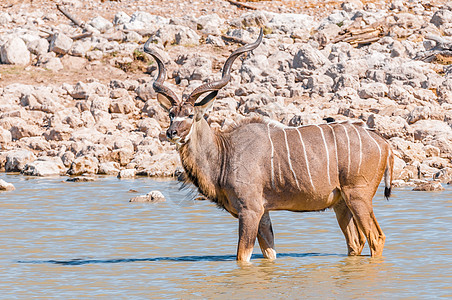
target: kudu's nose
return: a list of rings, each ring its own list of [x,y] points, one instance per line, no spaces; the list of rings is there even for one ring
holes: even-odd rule
[[[167,137],[170,139],[174,138],[177,134],[177,131],[172,129],[168,129],[166,133]]]

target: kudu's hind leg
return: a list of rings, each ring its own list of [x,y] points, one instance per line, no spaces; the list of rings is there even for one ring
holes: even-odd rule
[[[358,225],[365,235],[369,245],[371,254],[372,257],[381,256],[383,251],[385,240],[385,236],[380,227],[374,215],[372,205],[372,200],[373,194],[371,195],[364,190],[358,189],[346,189],[342,192],[347,205],[350,209]]]
[[[276,252],[274,248],[274,233],[273,233],[271,220],[268,212],[265,212],[262,216],[259,224],[258,231],[258,240],[263,256],[268,259],[272,259],[272,260],[276,259]]]
[[[366,238],[360,230],[353,217],[352,213],[345,203],[344,199],[341,198],[333,208],[335,212],[337,220],[346,240],[348,251],[348,256],[353,256],[360,255],[362,251],[365,244]]]

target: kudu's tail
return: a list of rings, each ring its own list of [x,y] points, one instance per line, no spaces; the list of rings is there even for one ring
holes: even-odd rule
[[[384,194],[385,198],[388,200],[391,195],[392,182],[393,178],[393,174],[394,156],[391,150],[390,152],[387,159],[385,171],[384,176],[385,187]]]

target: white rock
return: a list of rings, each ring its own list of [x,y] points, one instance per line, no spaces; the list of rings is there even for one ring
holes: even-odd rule
[[[72,162],[69,172],[68,170],[68,174],[73,175],[81,175],[86,173],[89,174],[97,174],[98,172],[99,162],[97,158],[90,156],[81,156],[83,157],[76,158],[73,163]]]
[[[109,175],[118,175],[120,166],[119,163],[115,162],[106,162],[104,163],[100,163],[99,166],[98,174]]]
[[[156,155],[147,157],[140,162],[137,166],[137,175],[143,175],[153,177],[174,176],[176,170],[180,165],[180,160],[179,155],[175,152],[170,152],[168,153],[163,153]]]
[[[167,201],[166,200],[163,194],[159,191],[152,191],[148,193],[148,194],[131,198],[129,201],[130,202],[150,202],[154,203],[161,202]]]
[[[436,26],[440,28],[444,25],[452,23],[452,11],[451,11],[448,9],[442,9],[435,12],[430,21],[432,23]]]
[[[219,37],[212,35],[208,35],[206,38],[206,44],[210,44],[215,46],[218,47],[224,47],[225,45],[225,44],[221,37]]]
[[[77,0],[62,0],[61,3],[63,5],[73,6],[75,8],[81,8],[83,5],[81,1]]]
[[[93,47],[93,43],[89,41],[77,41],[73,43],[71,48],[69,52],[71,55],[81,57],[85,57],[85,56],[89,50]]]
[[[293,68],[303,68],[313,70],[317,69],[321,67],[327,63],[329,63],[328,59],[318,50],[314,48],[308,44],[301,44],[298,51],[295,55],[293,61]]]
[[[0,145],[2,145],[4,146],[12,142],[12,137],[11,132],[7,130],[0,127]]]
[[[181,45],[187,46],[194,45],[199,45],[199,41],[200,37],[195,31],[187,27],[184,27],[175,34],[175,40],[176,44]]]
[[[1,179],[0,180],[0,191],[11,191],[15,190],[15,189],[14,185],[5,181]]]
[[[11,151],[7,153],[6,159],[5,170],[8,172],[19,172],[23,170],[26,164],[35,160],[36,158],[32,151],[24,150],[14,150],[16,151]]]
[[[0,12],[0,25],[5,25],[12,21],[12,19],[9,13],[5,12]]]
[[[121,11],[117,13],[116,13],[114,17],[113,24],[115,25],[119,25],[129,23],[131,21],[131,17],[129,15],[122,11]]]
[[[266,19],[270,19],[269,23],[265,25],[269,27],[269,28],[278,30],[286,33],[290,33],[294,30],[298,28],[303,28],[309,30],[313,28],[317,25],[312,16],[307,15],[303,14],[283,13],[284,14],[269,13]]]
[[[136,175],[136,169],[125,169],[120,171],[117,177],[121,179],[130,178],[134,178]]]
[[[25,175],[34,176],[51,176],[62,175],[67,171],[62,161],[58,156],[56,159],[48,160],[42,160],[42,158],[38,159],[33,162],[26,164],[24,170],[21,172]]]
[[[446,189],[441,185],[441,182],[437,181],[428,181],[430,182],[422,183],[421,183],[414,188],[413,191],[442,191]]]
[[[139,11],[132,14],[130,22],[134,22],[137,21],[142,22],[146,24],[154,24],[152,23],[161,24],[167,24],[169,23],[169,19],[157,15],[153,15],[149,13],[141,11]]]
[[[376,82],[371,82],[373,83],[367,83],[361,84],[361,88],[358,91],[359,96],[362,98],[366,99],[371,98],[378,98],[385,97],[388,93],[388,88],[385,84]]]
[[[43,55],[47,53],[49,49],[49,43],[46,39],[42,38],[40,38],[29,42],[27,45],[28,50],[32,53],[36,55]]]
[[[216,14],[211,14],[207,15],[204,15],[199,17],[197,20],[198,29],[200,29],[202,33],[209,35],[220,35],[221,31],[224,26],[225,20],[221,18]]]
[[[93,18],[88,24],[92,26],[96,29],[100,31],[102,33],[107,31],[113,28],[113,24],[111,22],[100,16],[96,16],[98,17]]]
[[[57,72],[63,69],[64,67],[59,57],[49,57],[43,58],[41,55],[39,62],[39,66],[40,66],[48,70],[55,72]]]
[[[68,53],[72,46],[73,42],[71,38],[66,35],[62,33],[55,33],[52,37],[50,41],[50,43],[49,50],[55,52],[55,53],[64,55],[64,54]]]
[[[30,53],[25,43],[21,38],[15,37],[6,42],[5,44],[0,47],[0,52],[1,62],[5,64],[26,65],[30,63],[30,57],[31,59]]]
[[[442,121],[436,120],[420,120],[410,126],[414,131],[414,136],[415,140],[422,140],[428,136],[434,136],[432,137],[441,136],[445,136],[450,138],[448,139],[452,139],[452,128],[446,123]]]
[[[18,124],[13,126],[12,126],[10,130],[12,139],[14,140],[18,140],[24,137],[29,137],[38,136],[42,134],[42,130],[39,126],[30,124]]]

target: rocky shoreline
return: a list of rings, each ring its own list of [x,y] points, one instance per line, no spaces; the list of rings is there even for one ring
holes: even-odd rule
[[[262,10],[245,10],[228,19],[216,13],[206,12],[200,16],[172,17],[139,10],[130,15],[122,11],[117,11],[112,19],[96,16],[77,25],[67,19],[56,19],[57,11],[48,12],[46,8],[30,10],[25,4],[18,12],[0,12],[0,52],[2,65],[0,81],[0,171],[35,176],[106,174],[126,178],[137,176],[176,176],[182,171],[175,146],[166,141],[164,131],[169,121],[163,109],[158,105],[152,84],[156,70],[155,63],[141,49],[149,37],[164,56],[169,72],[168,84],[181,94],[187,94],[203,82],[219,77],[220,69],[231,50],[256,38],[260,24],[264,26],[265,36],[261,46],[233,67],[232,80],[219,94],[208,120],[212,127],[225,128],[246,117],[257,115],[271,118],[290,126],[324,123],[329,118],[339,121],[361,119],[389,140],[396,154],[395,169],[396,185],[419,184],[426,181],[452,182],[452,5],[442,2],[430,4],[415,0],[408,2],[394,1],[377,8],[374,4],[352,0],[323,16],[305,14],[301,12],[281,13]],[[43,84],[4,82],[14,72],[52,73],[55,82],[43,80]],[[70,68],[91,71],[98,76],[76,78],[76,82],[60,82],[57,75]],[[67,0],[60,3],[63,10],[77,17],[77,6],[84,1]]]

